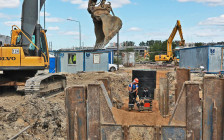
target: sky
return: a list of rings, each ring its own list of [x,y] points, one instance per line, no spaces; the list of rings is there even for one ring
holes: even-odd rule
[[[224,41],[224,0],[110,0],[111,3],[116,16],[118,16],[123,21],[123,26],[120,32],[120,42],[127,41],[134,41],[137,46],[141,41],[154,40],[167,40],[177,20],[181,20],[184,38],[187,43],[196,42],[211,42]],[[79,46],[79,25],[75,22],[67,21],[68,18],[80,21],[81,25],[82,41],[82,45],[90,47],[94,46],[95,42],[94,24],[91,17],[87,11],[88,0],[46,0],[46,25],[48,42],[52,42],[54,50],[55,49],[77,47]],[[22,6],[23,0],[0,0],[0,34],[10,36],[11,26],[14,24],[21,26],[20,22],[21,18]],[[43,26],[43,10],[42,8],[41,17],[41,25]],[[179,40],[180,38],[177,33],[175,40]],[[116,41],[116,37],[110,41],[111,43]]]

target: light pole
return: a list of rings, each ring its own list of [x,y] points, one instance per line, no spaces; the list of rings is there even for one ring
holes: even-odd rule
[[[75,20],[71,19],[66,19],[69,21],[78,22],[79,24],[79,35],[80,47],[81,49],[81,25],[80,21]]]

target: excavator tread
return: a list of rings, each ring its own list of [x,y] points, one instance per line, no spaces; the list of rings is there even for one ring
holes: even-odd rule
[[[27,80],[25,86],[25,94],[34,94],[39,97],[52,95],[53,94],[58,92],[63,91],[66,86],[66,76],[62,74],[46,74],[44,75],[39,75],[34,77]]]

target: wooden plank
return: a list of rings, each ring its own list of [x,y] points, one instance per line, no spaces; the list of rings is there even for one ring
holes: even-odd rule
[[[86,115],[87,117],[86,110],[86,88],[83,86],[73,86],[75,87],[70,87],[66,89],[66,97],[65,101],[67,118],[67,139],[72,140],[81,140],[86,139],[87,134],[86,129]]]

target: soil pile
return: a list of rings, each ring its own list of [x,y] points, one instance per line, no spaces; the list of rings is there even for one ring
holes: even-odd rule
[[[64,104],[63,102],[59,102],[57,101],[58,99],[53,99],[38,98],[31,96],[27,96],[25,97],[24,98],[24,102],[11,108],[11,109],[0,106],[0,135],[2,140],[4,139],[8,139],[12,137],[23,129],[28,126],[32,126],[31,127],[17,138],[18,140],[35,139],[33,140],[44,139],[65,139],[66,137],[66,124]],[[60,100],[60,97],[55,97],[59,98]]]

